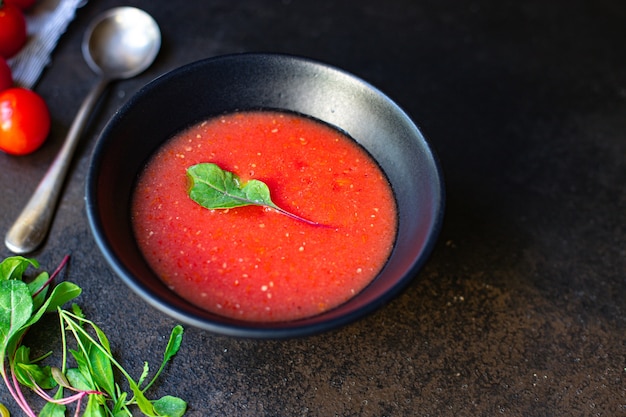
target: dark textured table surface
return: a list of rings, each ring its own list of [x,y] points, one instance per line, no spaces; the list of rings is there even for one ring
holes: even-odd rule
[[[401,296],[366,319],[327,334],[295,340],[267,341],[234,339],[187,327],[181,350],[152,392],[156,396],[171,393],[189,401],[188,416],[475,416],[607,416],[626,415],[626,5],[622,0],[569,1],[433,0],[419,1],[235,1],[93,0],[79,10],[36,88],[49,104],[54,124],[45,147],[27,157],[0,156],[0,229],[4,235],[56,153],[81,102],[97,78],[82,61],[79,44],[90,18],[110,7],[125,4],[141,7],[156,16],[165,41],[155,65],[136,79],[113,84],[87,129],[70,173],[54,225],[45,245],[32,255],[51,271],[68,252],[73,258],[63,277],[84,287],[79,302],[86,314],[107,332],[122,363],[139,375],[144,360],[157,364],[174,321],[149,306],[125,287],[109,268],[89,232],[84,205],[84,182],[91,151],[101,129],[117,108],[145,83],[176,66],[209,56],[249,51],[282,52],[307,56],[343,68],[372,83],[393,98],[414,118],[439,154],[447,183],[447,207],[443,231],[429,262]],[[54,326],[29,335],[34,350],[49,349],[58,332]],[[0,388],[0,399],[20,415],[4,388]]]

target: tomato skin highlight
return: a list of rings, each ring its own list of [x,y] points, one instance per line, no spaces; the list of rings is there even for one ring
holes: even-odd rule
[[[13,81],[12,72],[5,59],[0,55],[0,92],[9,88],[13,87]]]
[[[50,131],[51,121],[49,110],[43,98],[31,90],[17,87],[0,92],[0,150],[12,155],[24,155],[34,152],[44,143]]]
[[[22,48],[26,42],[27,38],[26,23],[23,13],[18,7],[10,3],[2,2],[0,8],[0,55],[6,58],[10,58],[17,54]]]

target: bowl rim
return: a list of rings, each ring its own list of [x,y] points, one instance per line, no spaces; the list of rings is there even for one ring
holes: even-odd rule
[[[310,336],[334,330],[354,322],[374,312],[398,296],[413,280],[428,260],[438,240],[444,222],[446,202],[445,184],[442,167],[438,156],[432,144],[408,113],[386,94],[368,82],[351,73],[322,61],[296,55],[277,53],[246,52],[215,56],[194,61],[175,68],[157,77],[143,86],[136,92],[113,114],[99,135],[91,156],[85,184],[85,207],[91,233],[101,253],[115,274],[148,304],[172,318],[197,328],[223,335],[257,339],[279,339]],[[384,292],[370,302],[343,315],[301,326],[297,324],[309,319],[303,319],[285,322],[262,323],[239,321],[227,322],[211,321],[205,317],[200,317],[190,311],[185,311],[167,302],[136,280],[130,270],[117,258],[115,250],[105,235],[98,208],[97,182],[101,164],[100,156],[105,150],[108,143],[106,135],[120,117],[130,108],[138,97],[148,94],[162,82],[194,67],[217,63],[221,61],[235,59],[267,59],[265,58],[292,60],[320,66],[345,75],[381,97],[409,122],[417,130],[429,156],[432,160],[433,175],[438,181],[437,187],[433,187],[437,193],[436,211],[419,256],[413,259],[406,273]]]

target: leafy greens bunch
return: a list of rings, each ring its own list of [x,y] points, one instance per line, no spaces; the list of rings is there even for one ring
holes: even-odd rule
[[[40,267],[36,260],[15,256],[0,262],[0,373],[9,392],[27,416],[38,417],[27,402],[21,389],[22,386],[31,389],[47,401],[38,415],[42,417],[62,417],[66,415],[68,405],[73,403],[74,416],[78,417],[82,409],[84,417],[125,417],[133,415],[130,408],[136,406],[146,416],[161,416],[178,417],[184,415],[187,405],[181,398],[165,396],[157,400],[149,400],[145,393],[155,381],[171,358],[178,352],[182,339],[183,329],[179,324],[172,330],[161,365],[148,383],[149,365],[144,363],[143,371],[138,380],[134,380],[124,368],[113,357],[108,339],[101,329],[92,322],[86,319],[78,306],[73,303],[71,311],[63,309],[63,305],[77,297],[81,292],[80,286],[64,281],[53,287],[53,281],[68,261],[69,257],[65,257],[57,269],[50,275],[46,272],[42,272],[29,282],[24,281],[24,274],[29,266]],[[30,359],[30,349],[22,344],[26,332],[42,318],[45,313],[55,313],[59,316],[63,348],[61,368],[43,365],[42,362],[51,352],[37,359]],[[124,391],[115,379],[116,373],[124,377],[131,393]],[[53,389],[57,391],[51,396],[48,392]]]

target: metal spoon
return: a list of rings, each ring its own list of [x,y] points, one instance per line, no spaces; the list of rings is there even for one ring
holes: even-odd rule
[[[119,7],[108,10],[96,18],[89,26],[82,43],[83,56],[91,69],[100,76],[99,81],[84,100],[71,126],[66,139],[60,151],[24,209],[6,235],[5,244],[13,253],[22,254],[35,250],[44,240],[48,233],[68,169],[78,141],[94,107],[106,87],[111,81],[129,78],[139,74],[150,66],[158,53],[161,43],[161,37],[159,27],[152,17],[142,10],[131,7]]]

